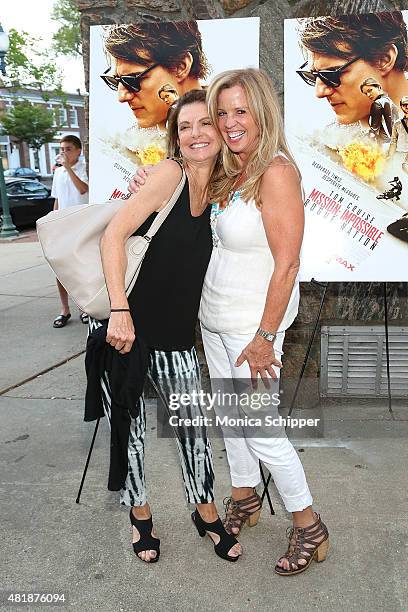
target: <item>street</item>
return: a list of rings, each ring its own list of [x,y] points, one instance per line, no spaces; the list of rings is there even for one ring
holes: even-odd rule
[[[161,562],[150,566],[139,561],[132,552],[130,524],[126,510],[118,505],[117,494],[107,490],[109,438],[107,423],[102,418],[80,504],[74,503],[95,424],[82,421],[85,386],[84,354],[87,331],[74,307],[71,320],[64,329],[53,329],[52,323],[59,310],[55,280],[43,257],[34,232],[26,232],[21,239],[0,244],[0,288],[2,365],[0,375],[2,428],[0,434],[2,563],[0,569],[3,610],[21,609],[4,600],[5,592],[65,593],[66,603],[51,608],[111,612],[143,610],[214,610],[219,612],[252,610],[307,611],[373,610],[406,611],[408,598],[407,574],[408,492],[408,407],[397,404],[391,419],[386,404],[353,403],[323,408],[324,436],[297,442],[317,509],[330,531],[331,548],[325,563],[313,563],[304,574],[285,580],[273,573],[274,561],[286,551],[285,528],[291,524],[273,485],[270,490],[277,515],[271,516],[266,502],[257,527],[243,530],[240,539],[245,555],[234,565],[217,558],[209,538],[200,539],[192,524],[185,501],[174,440],[156,438],[155,400],[148,400],[147,473],[149,497],[157,530],[162,542]],[[218,510],[222,515],[222,499],[229,494],[229,472],[222,440],[216,438],[213,443]],[[23,610],[38,610],[38,606],[25,604]]]

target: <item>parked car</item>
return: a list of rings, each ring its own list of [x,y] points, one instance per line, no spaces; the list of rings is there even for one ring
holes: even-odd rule
[[[20,167],[16,168],[12,168],[4,171],[4,177],[15,177],[35,179],[40,180],[41,178],[41,174],[31,168]]]
[[[6,191],[8,196],[10,212],[14,225],[18,228],[22,228],[31,226],[35,226],[36,220],[45,215],[53,209],[54,201],[50,194],[50,190],[43,184],[36,180],[16,178],[9,177],[5,179],[6,185]]]

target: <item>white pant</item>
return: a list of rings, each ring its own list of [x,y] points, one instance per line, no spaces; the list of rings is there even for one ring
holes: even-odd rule
[[[271,437],[255,438],[250,436],[242,437],[224,438],[231,476],[232,486],[237,487],[256,487],[261,480],[258,460],[262,461],[270,472],[288,512],[301,511],[312,504],[312,499],[301,462],[295,450],[285,434],[280,437]],[[211,332],[202,325],[202,335],[207,362],[211,379],[250,379],[250,370],[246,361],[239,367],[235,367],[236,360],[244,348],[253,338],[253,334],[247,334],[235,335]],[[282,354],[282,348],[285,332],[279,332],[274,342],[275,356],[280,360]],[[274,368],[278,376],[279,368]]]

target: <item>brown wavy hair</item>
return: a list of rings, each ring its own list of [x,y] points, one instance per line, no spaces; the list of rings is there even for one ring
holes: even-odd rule
[[[299,20],[300,43],[308,50],[316,53],[348,59],[352,56],[358,56],[367,62],[374,65],[381,60],[385,52],[394,44],[398,51],[395,65],[395,70],[404,71],[408,69],[407,26],[400,11],[366,14],[353,14],[340,16],[308,18]]]
[[[168,157],[182,160],[185,163],[182,158],[179,146],[178,121],[179,115],[182,108],[188,105],[196,103],[202,103],[206,104],[206,91],[196,89],[187,92],[179,98],[175,104],[170,108],[168,116],[167,133],[167,151]],[[210,202],[216,201],[214,198],[214,187],[225,174],[222,163],[222,156],[220,151],[217,157],[214,167],[204,194],[198,192],[193,175],[190,181],[190,191],[192,198],[199,198],[201,202],[205,198]]]
[[[161,22],[157,23],[143,22],[136,24],[108,26],[105,31],[105,49],[112,57],[149,66],[153,61],[170,70],[176,70],[188,52],[192,55],[193,61],[189,76],[199,79],[206,79],[210,72],[210,67],[202,47],[202,38],[196,21],[182,21],[178,22]]]

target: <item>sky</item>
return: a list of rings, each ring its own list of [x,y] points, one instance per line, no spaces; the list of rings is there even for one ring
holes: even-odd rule
[[[53,33],[58,29],[58,23],[50,19],[50,15],[55,0],[1,0],[0,9],[0,21],[5,31],[14,28],[19,31],[24,30],[36,36],[41,37],[41,41],[44,49],[49,48]],[[70,59],[60,56],[58,59],[58,65],[62,70],[64,76],[63,85],[63,89],[68,93],[75,93],[78,88],[84,93],[85,89],[82,59]]]

